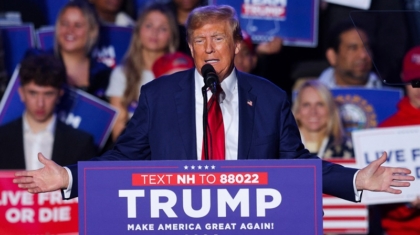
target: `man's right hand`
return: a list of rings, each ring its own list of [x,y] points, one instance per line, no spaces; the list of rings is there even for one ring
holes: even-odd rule
[[[62,167],[58,165],[53,161],[45,158],[40,152],[38,155],[38,159],[44,166],[43,168],[36,170],[15,172],[15,177],[13,183],[17,184],[19,188],[23,189],[27,189],[31,193],[38,193],[54,191],[61,189],[66,189],[69,184],[69,179],[67,171]]]

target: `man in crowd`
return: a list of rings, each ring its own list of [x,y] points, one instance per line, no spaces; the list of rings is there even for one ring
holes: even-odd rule
[[[319,78],[319,80],[330,88],[352,86],[356,86],[368,88],[378,88],[382,87],[382,83],[375,74],[371,72],[372,66],[372,62],[369,44],[369,39],[367,33],[361,28],[357,28],[351,21],[344,21],[333,28],[330,34],[330,39],[326,53],[326,57],[331,67],[330,67],[323,71]]]
[[[238,71],[234,67],[234,57],[239,52],[242,39],[241,30],[233,8],[226,6],[216,6],[212,5],[194,9],[187,20],[187,38],[196,68],[157,79],[142,87],[139,104],[125,131],[117,141],[115,148],[95,160],[204,160],[206,155],[202,148],[203,144],[202,116],[203,104],[201,91],[204,84],[203,66],[212,65],[220,83],[212,94],[208,88],[209,123],[208,128],[213,135],[209,136],[210,143],[212,151],[208,154],[210,159],[231,160],[262,159],[312,159],[316,158],[304,148],[285,92],[273,84],[262,78]],[[414,178],[408,169],[383,167],[381,165],[386,159],[386,153],[379,159],[360,171],[326,162],[322,162],[323,172],[323,192],[352,201],[360,201],[360,190],[382,191],[392,193],[402,193],[393,187],[407,187]],[[19,187],[34,193],[63,189],[66,198],[77,197],[77,165],[62,167],[46,159],[40,153],[39,158],[47,167],[36,171],[25,171],[17,173],[14,181]],[[209,119],[218,119],[215,124]]]
[[[66,78],[64,65],[52,55],[42,54],[30,54],[21,62],[19,74],[20,80],[19,94],[21,99],[25,106],[25,111],[23,116],[5,125],[0,127],[0,148],[2,152],[0,159],[0,169],[21,169],[34,170],[44,167],[37,159],[38,152],[42,152],[46,158],[51,159],[61,165],[74,164],[81,160],[85,160],[95,156],[96,152],[92,137],[88,134],[70,127],[58,120],[54,112],[57,104],[63,92],[62,87]]]

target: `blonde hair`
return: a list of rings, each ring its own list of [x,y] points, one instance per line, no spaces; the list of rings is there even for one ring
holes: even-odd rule
[[[187,29],[187,38],[188,42],[191,42],[191,38],[193,31],[199,28],[208,23],[215,23],[219,22],[228,21],[231,27],[233,33],[233,37],[235,42],[239,42],[243,40],[242,32],[238,18],[237,18],[235,10],[231,6],[225,5],[219,5],[221,6],[213,5],[206,6],[200,7],[194,9],[189,15],[187,19],[186,25]]]
[[[61,49],[58,40],[58,34],[57,36],[58,31],[57,29],[61,18],[65,11],[70,8],[75,8],[81,11],[82,15],[87,21],[89,29],[88,34],[88,40],[85,47],[86,55],[90,54],[98,39],[99,31],[99,23],[98,18],[95,12],[89,4],[85,2],[81,1],[70,1],[62,8],[59,13],[55,24],[55,28],[54,51],[58,57]]]
[[[292,107],[292,111],[295,117],[299,110],[299,107],[301,103],[301,98],[303,90],[308,89],[306,88],[311,88],[315,89],[325,104],[328,110],[329,115],[326,134],[328,136],[332,135],[334,138],[334,145],[340,145],[344,139],[345,135],[342,124],[338,108],[336,103],[329,89],[323,84],[317,80],[312,79],[302,83],[300,87],[296,91],[296,95]],[[302,127],[300,121],[297,119],[296,120],[298,127]],[[318,144],[322,143],[322,139],[320,139]]]
[[[139,94],[139,89],[138,89],[141,79],[142,73],[144,69],[144,60],[142,52],[143,46],[141,43],[140,38],[139,31],[147,16],[152,12],[156,11],[161,13],[167,17],[169,23],[171,34],[169,44],[166,52],[170,52],[172,53],[176,51],[178,47],[179,43],[179,36],[178,27],[176,23],[175,19],[171,11],[163,5],[158,3],[154,3],[145,8],[139,15],[136,24],[127,53],[125,55],[122,64],[124,73],[126,77],[127,83],[126,89],[123,96],[122,101],[123,106],[127,107],[133,101],[137,101]]]

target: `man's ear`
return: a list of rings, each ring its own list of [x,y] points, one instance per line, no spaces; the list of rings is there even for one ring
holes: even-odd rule
[[[235,43],[235,55],[238,54],[241,48],[242,43],[240,42],[242,41],[239,41]]]
[[[24,93],[23,95],[23,90],[22,86],[19,86],[18,91],[20,98],[21,101],[24,102],[25,102]]]
[[[193,48],[190,42],[188,42],[188,44],[192,58],[194,58]]]
[[[333,50],[335,49],[330,48],[328,49],[327,49],[326,53],[326,57],[330,65],[334,67],[336,65],[337,61],[337,53]]]
[[[257,65],[258,59],[258,58],[257,54],[253,53],[251,56],[251,64],[253,70]]]

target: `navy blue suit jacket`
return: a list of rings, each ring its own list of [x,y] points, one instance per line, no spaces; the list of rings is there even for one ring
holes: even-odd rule
[[[193,69],[162,77],[142,86],[138,107],[123,133],[118,139],[114,148],[95,160],[197,160],[196,140],[194,68]],[[262,78],[237,71],[239,102],[239,128],[238,159],[293,159],[318,158],[310,153],[303,146],[297,126],[294,119],[286,93],[270,82]],[[329,163],[323,161],[323,192],[345,199],[354,201],[353,177],[356,170]],[[71,166],[74,181],[72,197],[77,196],[77,166]],[[247,103],[252,100],[252,106]]]

